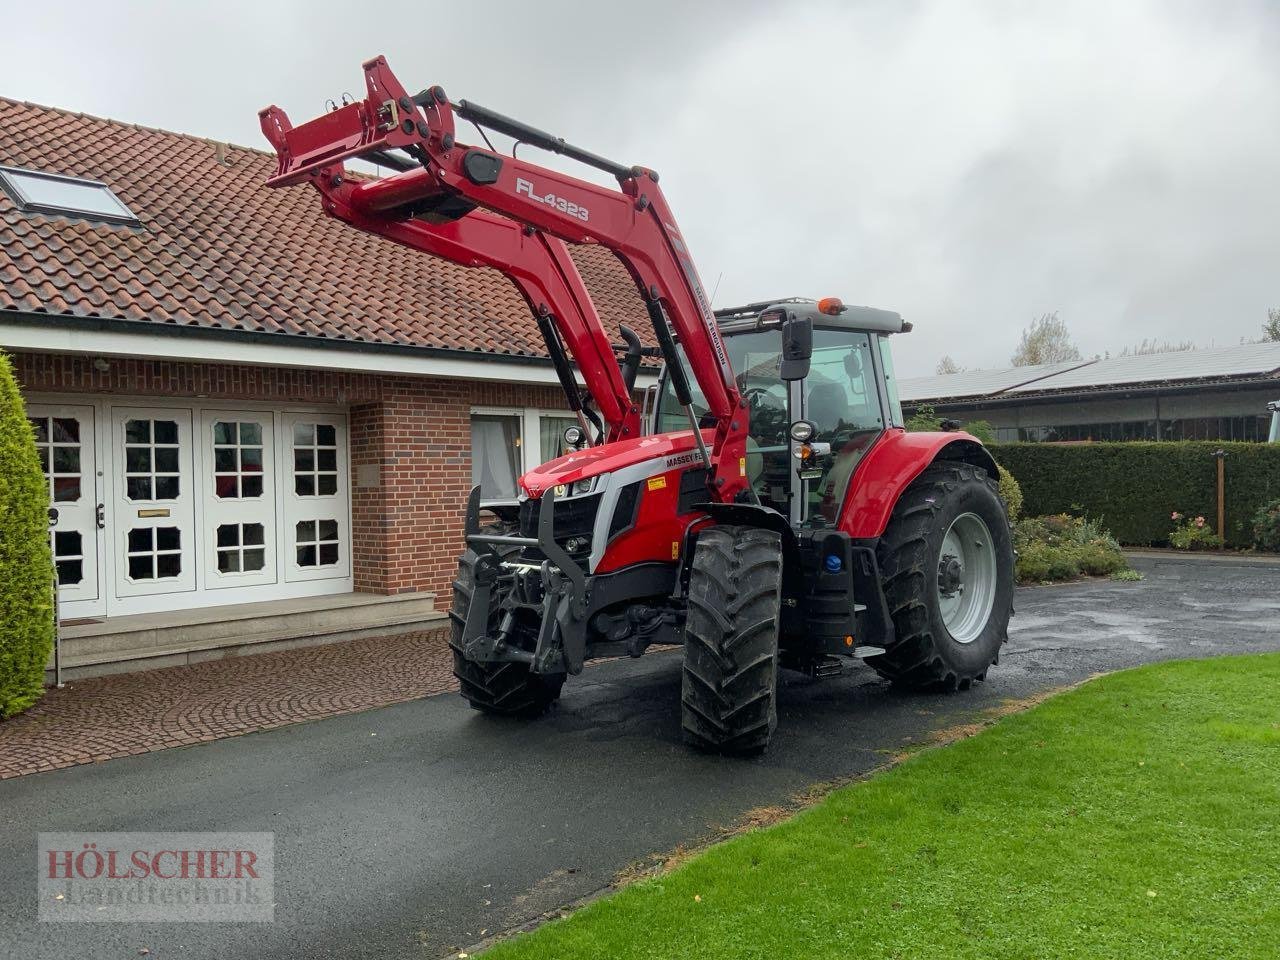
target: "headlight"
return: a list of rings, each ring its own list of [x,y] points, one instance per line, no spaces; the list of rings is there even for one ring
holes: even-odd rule
[[[591,493],[595,483],[595,478],[590,478],[577,481],[570,486],[569,495],[574,496]]]
[[[791,424],[789,432],[791,439],[799,443],[807,443],[814,435],[816,431],[814,424],[805,420],[797,420]]]
[[[563,438],[566,445],[575,449],[579,447],[585,439],[585,434],[581,427],[577,425],[569,425],[563,432]]]

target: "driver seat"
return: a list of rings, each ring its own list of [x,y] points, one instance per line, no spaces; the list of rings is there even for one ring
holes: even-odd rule
[[[815,385],[811,388],[808,398],[807,409],[808,419],[813,422],[820,432],[832,431],[841,424],[850,422],[851,410],[847,392],[841,384],[828,382]]]

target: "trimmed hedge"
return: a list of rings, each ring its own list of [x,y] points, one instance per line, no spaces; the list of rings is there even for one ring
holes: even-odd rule
[[[1020,481],[1026,515],[1072,513],[1100,520],[1121,543],[1132,545],[1165,544],[1174,525],[1169,516],[1175,510],[1192,516],[1201,515],[1216,524],[1216,461],[1211,453],[1222,448],[1228,453],[1225,465],[1226,540],[1230,547],[1252,546],[1252,522],[1260,507],[1280,496],[1280,444],[1203,442],[1190,441],[1075,444],[1070,445],[1021,443],[993,445],[992,455]]]
[[[30,707],[43,693],[44,670],[53,644],[52,569],[48,538],[48,488],[39,463],[33,435],[7,356],[0,352],[0,720]]]

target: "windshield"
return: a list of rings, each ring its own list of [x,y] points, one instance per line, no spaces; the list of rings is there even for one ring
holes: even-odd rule
[[[804,406],[803,416],[816,425],[815,442],[830,444],[831,454],[817,458],[817,476],[799,480],[787,433],[789,423],[802,414],[793,414],[789,385],[779,378],[781,337],[777,328],[726,335],[725,344],[741,392],[750,410],[747,466],[748,478],[763,504],[794,518],[819,525],[834,524],[853,468],[885,425],[875,380],[872,339],[868,334],[844,329],[815,328],[810,376],[798,387]],[[689,429],[688,418],[676,400],[669,380],[664,378],[655,424],[657,433]],[[689,376],[694,410],[703,426],[713,426],[695,378]],[[790,508],[792,495],[798,491],[802,502],[794,515]]]

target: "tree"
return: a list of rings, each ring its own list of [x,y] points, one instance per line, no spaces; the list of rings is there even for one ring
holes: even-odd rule
[[[48,486],[40,467],[33,433],[7,356],[0,352],[0,720],[30,707],[43,693],[44,669],[53,644],[52,578],[53,572],[48,536]]]
[[[935,371],[937,375],[949,375],[963,372],[964,368],[959,365],[950,355],[944,355],[937,363]]]
[[[1072,340],[1067,327],[1056,312],[1044,314],[1035,320],[1023,331],[1019,345],[1010,361],[1013,366],[1026,366],[1076,360],[1081,360],[1081,354]]]
[[[1280,309],[1276,308],[1272,308],[1268,310],[1268,320],[1263,326],[1263,334],[1261,342],[1280,342]]]
[[[1196,349],[1196,344],[1192,341],[1186,340],[1175,343],[1166,340],[1144,339],[1139,345],[1132,347],[1125,347],[1118,356],[1134,356],[1173,352],[1190,351]]]

